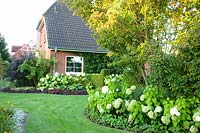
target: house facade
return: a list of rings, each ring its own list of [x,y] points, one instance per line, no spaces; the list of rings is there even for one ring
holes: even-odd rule
[[[56,1],[43,15],[37,27],[38,34],[37,47],[38,51],[46,58],[48,59],[52,58],[54,59],[56,63],[56,68],[54,65],[53,72],[56,72],[64,74],[72,74],[83,73],[84,71],[84,59],[81,55],[80,53],[86,53],[105,54],[107,51],[99,48],[99,47],[96,43],[95,39],[92,37],[92,33],[91,31],[81,19],[80,17],[76,16],[74,16],[72,11],[69,10],[67,6],[63,3],[58,1]]]
[[[21,46],[13,45],[11,51],[12,55],[12,59],[17,60],[19,60],[25,57],[27,57],[35,52],[36,48],[36,46],[35,45],[31,46],[30,44],[24,44]]]

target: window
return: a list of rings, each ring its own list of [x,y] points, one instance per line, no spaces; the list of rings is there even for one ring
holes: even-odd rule
[[[67,56],[66,59],[66,73],[73,73],[71,74],[76,73],[82,73],[83,71],[83,57],[75,56]]]

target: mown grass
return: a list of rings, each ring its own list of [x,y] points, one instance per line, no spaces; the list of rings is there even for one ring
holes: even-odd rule
[[[26,126],[26,129],[27,133],[122,133],[126,131],[117,130],[105,127],[92,123],[92,122],[85,118],[83,114],[85,106],[86,105],[88,96],[66,96],[60,95],[38,94],[16,94],[4,93],[0,93],[0,104],[5,105],[12,104],[17,108],[21,109],[28,113],[28,118]]]

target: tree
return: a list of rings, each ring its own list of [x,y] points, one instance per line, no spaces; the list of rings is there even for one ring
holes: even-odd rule
[[[10,60],[9,57],[9,53],[7,48],[6,47],[7,45],[5,41],[5,39],[0,33],[0,50],[1,58],[5,61],[9,61]]]
[[[199,66],[200,50],[199,43],[200,1],[198,0],[131,0],[84,0],[86,1],[78,0],[65,0],[65,1],[77,15],[81,16],[88,24],[90,28],[94,31],[95,36],[99,45],[109,50],[109,56],[118,56],[118,60],[115,64],[119,63],[125,69],[133,69],[143,76],[145,83],[148,84],[147,75],[145,68],[145,64],[149,62],[152,64],[159,61],[159,69],[153,71],[158,75],[158,70],[163,70],[159,73],[165,73],[169,76],[172,76],[175,72],[179,75],[180,79],[184,79],[184,81],[170,83],[166,82],[164,83],[169,84],[168,88],[177,90],[180,89],[180,85],[184,88],[190,88],[191,93],[199,88]],[[166,69],[162,65],[163,59],[168,58],[168,55],[172,56],[174,63],[183,63],[172,65],[173,71],[167,71],[169,62],[166,62]],[[163,78],[165,78],[165,74],[158,76],[157,83]],[[184,66],[180,73],[178,69],[180,65]],[[171,77],[172,81],[176,79]],[[184,94],[188,92],[185,90]],[[176,84],[179,86],[174,86]]]
[[[118,56],[118,61],[115,61],[115,64],[120,64],[125,69],[131,69],[135,71],[140,74],[143,78],[147,85],[146,79],[147,75],[145,71],[145,64],[153,53],[155,48],[160,51],[161,47],[158,40],[155,40],[155,31],[159,32],[164,27],[163,23],[167,21],[161,14],[166,11],[164,9],[168,6],[167,3],[169,1],[149,0],[92,0],[94,1],[88,0],[84,1],[78,0],[70,0],[65,2],[79,15],[88,23],[89,27],[93,30],[99,45],[109,50],[109,56]],[[83,4],[85,6],[79,6]]]

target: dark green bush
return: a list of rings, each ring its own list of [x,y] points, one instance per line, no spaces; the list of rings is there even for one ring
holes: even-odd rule
[[[159,87],[165,89],[166,95],[169,97],[173,98],[177,98],[181,96],[184,96],[191,97],[195,95],[198,96],[198,92],[200,87],[200,70],[199,68],[200,64],[197,58],[193,58],[189,60],[187,60],[184,56],[184,58],[180,56],[181,55],[176,56],[172,54],[170,55],[165,55],[156,57],[152,59],[151,64],[151,72],[148,79],[149,79],[149,83]]]

